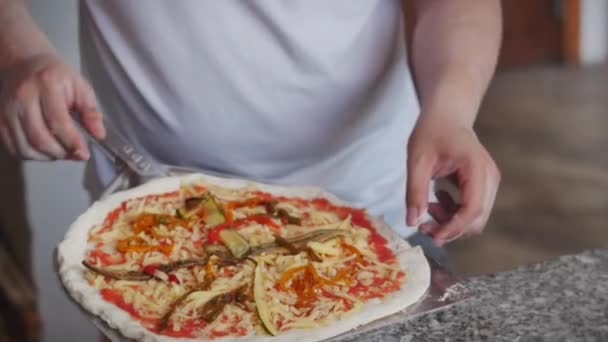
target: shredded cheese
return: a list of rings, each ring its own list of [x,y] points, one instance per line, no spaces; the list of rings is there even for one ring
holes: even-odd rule
[[[205,226],[204,221],[190,222],[174,213],[184,206],[185,199],[203,194],[195,185],[183,185],[177,196],[140,198],[127,201],[109,229],[103,224],[95,226],[90,232],[91,249],[97,248],[104,253],[92,254],[86,259],[107,271],[125,272],[129,271],[140,272],[147,267],[146,272],[153,272],[153,278],[145,281],[116,280],[88,271],[84,275],[92,286],[101,289],[112,289],[120,291],[124,302],[133,306],[141,317],[157,320],[165,315],[177,299],[211,279],[210,286],[191,293],[173,312],[170,318],[172,330],[179,331],[189,320],[200,319],[200,309],[215,296],[253,285],[255,266],[252,262],[242,262],[236,265],[201,265],[179,268],[167,273],[157,269],[155,265],[167,265],[174,262],[203,257],[207,254],[201,245],[207,243],[212,229]],[[398,265],[381,262],[370,244],[370,230],[354,225],[350,215],[343,219],[330,209],[321,211],[303,201],[278,201],[276,208],[284,210],[290,215],[301,219],[301,225],[281,223],[280,235],[287,239],[320,230],[339,230],[341,234],[325,241],[307,241],[306,246],[310,249],[293,255],[282,255],[269,251],[255,256],[256,263],[261,266],[264,288],[264,300],[268,305],[270,320],[276,325],[281,322],[281,330],[317,328],[361,309],[363,301],[348,291],[350,283],[369,287],[379,279],[390,285],[402,271]],[[199,337],[207,337],[217,332],[230,334],[235,329],[248,335],[263,334],[254,306],[245,311],[240,305],[227,303],[218,318],[196,333]],[[258,205],[231,207],[225,203],[255,198],[257,191],[254,187],[243,189],[228,188],[204,184],[205,191],[210,191],[224,210],[231,210],[234,219],[243,219],[255,215],[266,215],[266,205]],[[276,231],[262,222],[242,220],[243,224],[233,228],[253,247],[274,242]],[[312,264],[307,274],[316,277],[311,302],[303,302],[295,287],[302,286],[304,275],[300,274],[288,280],[281,289],[276,285],[286,271]],[[137,236],[136,244],[161,247],[150,250],[135,249],[122,254],[117,251],[118,242]],[[136,232],[133,228],[139,218],[150,218],[146,214],[160,217],[153,227],[146,226]],[[310,251],[314,252],[321,260],[311,261]],[[353,270],[345,280],[344,271]],[[281,222],[277,217],[271,217],[272,222]],[[343,244],[349,244],[350,252]]]

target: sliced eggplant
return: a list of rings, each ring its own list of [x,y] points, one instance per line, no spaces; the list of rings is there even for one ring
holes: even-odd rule
[[[321,262],[323,261],[319,255],[311,248],[308,246],[306,246],[305,249],[304,249],[308,256],[311,261],[316,262]]]
[[[88,269],[103,276],[111,278],[117,280],[144,281],[148,280],[153,278],[152,275],[146,273],[142,271],[118,271],[106,270],[92,265],[85,260],[81,263]]]
[[[275,215],[277,210],[277,206],[279,202],[276,200],[271,200],[267,202],[266,201],[265,206],[266,212],[270,215]]]
[[[301,252],[301,250],[299,249],[290,242],[284,238],[279,235],[275,235],[275,243],[279,246],[285,248],[289,251],[290,254],[297,254]]]
[[[219,235],[220,239],[228,248],[232,254],[236,258],[242,258],[246,256],[250,251],[250,246],[247,240],[242,236],[234,229],[227,228],[220,231]]]
[[[272,216],[281,219],[285,223],[297,225],[301,225],[301,219],[297,217],[291,215],[286,209],[277,207],[279,202],[276,200],[271,200],[265,203],[265,208],[267,213]]]
[[[245,304],[249,302],[254,302],[252,292],[252,286],[247,285],[243,285],[237,292],[236,294],[235,301],[239,304]]]
[[[193,211],[199,208],[199,207],[207,195],[203,195],[205,196],[193,197],[187,198],[185,201],[185,209],[189,211]]]
[[[275,235],[275,241],[277,245],[286,249],[291,255],[295,255],[304,252],[308,255],[309,259],[315,262],[322,262],[321,258],[309,247],[306,245],[302,247],[297,246],[286,239],[278,235]]]
[[[202,290],[199,288],[195,288],[187,292],[182,295],[172,303],[169,309],[161,318],[158,326],[160,331],[164,331],[168,326],[170,319],[172,315],[179,306],[187,299],[189,295],[193,293]]]
[[[221,313],[227,304],[228,305],[234,303],[239,304],[239,301],[244,304],[244,301],[248,299],[242,295],[245,293],[247,286],[243,285],[237,289],[227,293],[217,295],[206,303],[205,303],[201,309],[201,318],[207,322],[208,324],[213,322]]]
[[[254,300],[257,312],[263,327],[270,335],[275,336],[278,334],[278,328],[274,324],[271,319],[270,314],[270,309],[265,299],[265,292],[263,275],[261,263],[257,263],[257,265],[254,274]]]
[[[322,242],[332,239],[339,236],[344,236],[347,232],[341,229],[320,229],[322,230],[317,230],[307,233],[288,239],[290,242],[299,248],[306,246],[309,241],[313,241]]]
[[[322,229],[303,234],[298,236],[284,239],[291,246],[300,251],[305,249],[309,241],[323,242],[339,236],[344,236],[347,232],[340,229]],[[275,240],[274,242],[263,244],[256,246],[251,249],[251,255],[258,255],[265,252],[276,251],[285,251],[289,252],[289,249],[284,246],[281,246],[278,241]]]
[[[206,256],[201,258],[180,260],[167,264],[160,265],[158,268],[161,272],[169,273],[173,272],[181,268],[185,268],[197,265],[204,265],[208,262],[208,257]]]
[[[225,306],[229,304],[235,300],[236,295],[231,292],[227,293],[218,295],[210,300],[202,306],[200,315],[203,320],[209,324],[215,320],[219,316],[223,310]]]
[[[231,256],[230,251],[226,246],[217,244],[212,244],[210,245],[205,245],[204,248],[205,252],[210,255],[217,255],[218,257]]]
[[[301,225],[301,219],[297,217],[293,216],[286,210],[282,208],[281,208],[277,210],[277,214],[276,215],[283,221],[284,221],[289,224],[297,225]]]
[[[85,260],[82,263],[85,267],[101,275],[117,280],[146,281],[156,277],[147,273],[143,270],[137,271],[117,271],[107,270],[92,265]],[[182,268],[198,265],[205,265],[208,259],[206,256],[202,258],[181,260],[167,264],[159,265],[157,269],[165,273],[170,273]]]

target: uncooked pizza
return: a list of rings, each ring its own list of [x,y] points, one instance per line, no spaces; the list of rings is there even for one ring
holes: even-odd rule
[[[364,210],[347,205],[321,193],[291,189],[279,191],[249,183],[224,184],[191,177],[171,182],[174,187],[150,184],[139,194],[114,199],[95,215],[97,222],[76,223],[83,247],[79,253],[70,253],[70,233],[62,247],[62,279],[71,294],[91,312],[102,318],[128,338],[160,340],[188,339],[207,340],[223,338],[260,340],[273,337],[298,337],[308,333],[309,340],[327,338],[403,308],[421,297],[428,284],[428,265],[402,241],[389,243],[380,222],[371,218]],[[81,298],[84,293],[95,295],[97,300]],[[71,278],[81,277],[74,287]],[[410,272],[418,273],[410,280]]]

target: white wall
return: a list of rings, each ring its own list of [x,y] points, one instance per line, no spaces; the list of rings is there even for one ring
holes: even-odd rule
[[[46,163],[26,162],[23,169],[25,179],[27,214],[34,236],[33,248],[34,254],[34,274],[40,294],[40,307],[44,322],[44,341],[98,341],[99,335],[92,324],[83,317],[61,291],[52,268],[52,253],[54,248],[62,239],[67,226],[88,206],[88,197],[81,185],[83,165],[79,163],[67,162]],[[75,66],[79,65],[77,21],[77,0],[30,0],[28,2],[33,16],[68,62]]]
[[[581,4],[580,55],[580,60],[583,65],[591,65],[606,62],[608,55],[608,1],[604,0],[582,0]]]

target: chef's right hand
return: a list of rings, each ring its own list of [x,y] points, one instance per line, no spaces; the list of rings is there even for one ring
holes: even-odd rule
[[[53,160],[60,159],[87,160],[91,154],[70,113],[75,112],[80,113],[81,119],[86,129],[94,136],[101,139],[105,138],[105,130],[102,120],[102,115],[98,108],[94,92],[91,87],[81,75],[53,54],[42,54],[10,65],[0,73],[0,139],[11,155],[22,159],[37,160]]]

